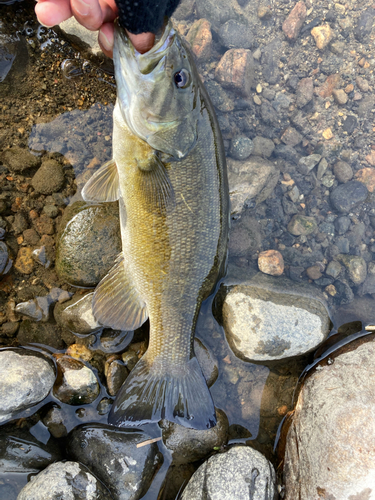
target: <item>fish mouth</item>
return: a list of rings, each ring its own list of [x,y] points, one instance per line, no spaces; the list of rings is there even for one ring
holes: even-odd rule
[[[132,71],[136,71],[142,75],[149,75],[159,64],[172,44],[176,33],[170,21],[166,23],[164,30],[159,39],[151,49],[143,54],[137,51],[130,40],[124,28],[121,28],[117,21],[115,24],[115,38],[114,57],[115,65],[116,67],[116,62],[123,66],[127,65],[131,66]]]

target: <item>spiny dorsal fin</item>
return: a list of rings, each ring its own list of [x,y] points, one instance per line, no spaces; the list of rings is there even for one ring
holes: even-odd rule
[[[82,196],[85,201],[102,202],[111,202],[119,200],[119,181],[116,163],[113,159],[101,166],[87,182],[82,190]]]
[[[139,186],[144,195],[145,199],[150,203],[152,207],[156,207],[161,210],[165,210],[167,206],[174,202],[174,192],[166,169],[163,163],[156,155],[152,155],[148,160],[143,162],[137,160],[138,170],[138,180]]]
[[[146,305],[139,296],[139,295],[126,271],[123,253],[120,253],[113,268],[110,271],[101,281],[95,289],[93,300],[93,313],[98,322],[113,329],[124,330],[134,330],[138,328],[147,320],[148,316]]]

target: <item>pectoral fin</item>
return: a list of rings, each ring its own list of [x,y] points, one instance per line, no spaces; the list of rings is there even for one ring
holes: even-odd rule
[[[93,303],[93,313],[98,322],[113,329],[124,330],[134,330],[138,328],[147,320],[148,316],[146,305],[139,295],[133,284],[129,275],[126,271],[126,266],[123,253],[120,253],[114,266],[98,285],[94,292]]]
[[[147,161],[137,161],[138,169],[138,184],[143,194],[145,199],[149,202],[152,207],[156,207],[161,210],[164,210],[174,202],[174,192],[166,168],[162,162],[156,155],[152,155]]]
[[[111,202],[119,200],[119,181],[116,162],[112,159],[99,168],[87,182],[82,190],[82,196],[85,201],[102,202]]]

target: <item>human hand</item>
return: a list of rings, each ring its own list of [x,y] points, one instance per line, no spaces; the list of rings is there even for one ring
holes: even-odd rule
[[[73,15],[79,23],[88,29],[94,31],[99,30],[98,40],[103,52],[108,56],[112,58],[114,34],[114,28],[113,21],[117,17],[118,11],[114,0],[38,0],[35,10],[38,19],[41,24],[50,27],[60,23],[69,18]],[[137,51],[143,53],[147,51],[154,45],[154,33],[143,33],[136,35],[127,33]]]

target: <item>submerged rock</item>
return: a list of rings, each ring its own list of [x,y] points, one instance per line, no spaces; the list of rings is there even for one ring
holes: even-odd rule
[[[261,453],[247,446],[235,446],[225,453],[215,455],[198,468],[192,477],[183,493],[181,500],[203,500],[208,498],[224,500],[232,500],[236,499],[247,500],[274,500],[276,496],[276,475],[273,466]]]
[[[340,500],[365,498],[369,500],[375,498],[374,478],[375,474],[375,453],[373,442],[375,431],[373,390],[375,382],[375,345],[373,341],[364,343],[354,350],[341,354],[334,358],[333,362],[315,371],[304,383],[299,396],[291,425],[287,435],[284,472],[284,478],[286,490],[285,500],[305,499],[316,498],[317,492],[324,492],[324,497]]]
[[[145,494],[149,487],[159,463],[158,446],[154,443],[139,447],[136,445],[151,439],[149,435],[140,430],[115,428],[111,426],[97,424],[89,425],[80,426],[73,430],[68,438],[67,449],[68,454],[71,458],[84,464],[108,487],[114,499],[123,500],[138,500]]]
[[[76,286],[93,287],[104,277],[114,264],[115,260],[121,249],[120,228],[117,203],[106,203],[102,205],[88,205],[83,202],[77,202],[66,209],[60,228],[61,236],[58,245],[56,257],[56,271],[61,279]]]
[[[168,421],[162,421],[160,425],[163,431],[163,441],[166,448],[170,450],[174,464],[180,464],[192,462],[206,458],[211,452],[226,444],[228,439],[228,431],[229,425],[227,417],[222,410],[216,409],[217,423],[213,428],[206,430],[200,430],[190,429]]]
[[[76,462],[66,461],[68,462],[57,462],[50,465],[36,476],[32,476],[29,483],[22,489],[16,500],[58,500],[62,499],[111,500],[112,498],[109,492],[85,466]]]
[[[228,159],[228,175],[231,206],[231,211],[232,215],[237,215],[241,213],[243,209],[253,201],[258,204],[267,199],[273,191],[278,181],[279,176],[279,172],[272,163],[258,156],[253,156],[244,161],[239,161]]]
[[[56,360],[58,371],[58,375],[54,386],[53,393],[61,402],[73,405],[76,405],[92,403],[100,393],[100,389],[98,381],[93,371],[80,361],[64,355],[56,355]]]
[[[57,192],[62,188],[65,180],[64,175],[63,167],[56,161],[51,159],[44,161],[34,176],[31,182],[36,192],[47,195],[52,193]]]
[[[274,282],[270,277],[264,276],[250,281],[245,284],[223,288],[219,294],[223,296],[221,310],[214,312],[222,322],[228,342],[236,356],[246,361],[252,361],[263,362],[284,359],[290,357],[302,355],[316,348],[327,337],[330,327],[330,321],[327,309],[318,295],[315,289],[303,286],[299,287],[285,278]]]
[[[207,383],[208,387],[211,387],[217,379],[219,374],[218,369],[218,365],[217,361],[210,350],[196,337],[194,340],[194,350],[203,374]]]
[[[20,350],[16,351],[8,350],[0,351],[0,422],[7,420],[20,411],[35,405],[44,399],[49,393],[55,380],[55,374],[51,363],[39,356],[33,355],[28,355],[26,350]]]

